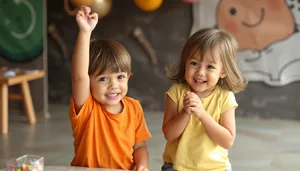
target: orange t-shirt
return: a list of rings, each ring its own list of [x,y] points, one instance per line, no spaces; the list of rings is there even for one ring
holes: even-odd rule
[[[138,100],[128,97],[123,97],[122,102],[124,107],[122,112],[119,114],[110,114],[103,106],[90,96],[89,97],[76,116],[73,99],[71,101],[69,119],[70,117],[73,133],[75,155],[70,165],[74,166],[107,168],[131,170],[134,164],[133,157],[133,147],[136,142],[140,142],[148,140],[151,136],[146,124],[142,108]]]

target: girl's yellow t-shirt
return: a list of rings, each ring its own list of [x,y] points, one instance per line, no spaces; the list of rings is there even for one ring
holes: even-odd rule
[[[169,141],[166,143],[165,150],[163,156],[164,162],[173,164],[173,169],[180,171],[224,171],[227,169],[231,169],[231,165],[228,156],[228,151],[220,146],[214,143],[210,138],[206,132],[199,119],[195,115],[191,115],[191,117],[180,139],[170,142]],[[215,89],[208,97],[201,99],[202,104],[205,109],[212,117],[218,123],[222,113],[229,109],[236,108],[238,107],[234,94],[230,91],[224,89],[217,85]],[[186,91],[190,91],[188,84],[184,83],[177,83],[170,87],[166,94],[171,98],[178,107],[178,113],[180,113],[183,108],[183,102]]]

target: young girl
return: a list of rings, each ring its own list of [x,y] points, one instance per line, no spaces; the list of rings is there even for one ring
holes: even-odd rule
[[[167,75],[175,84],[169,88],[166,94],[166,104],[163,123],[163,132],[167,142],[163,156],[164,164],[161,171],[171,171],[175,170],[182,171],[226,171],[231,170],[231,165],[229,161],[227,151],[233,144],[236,132],[235,123],[235,110],[238,105],[235,99],[234,93],[238,93],[244,89],[247,83],[244,79],[236,63],[236,53],[238,49],[238,44],[234,37],[227,32],[215,29],[202,29],[192,35],[186,43],[184,47],[178,64],[167,70]]]
[[[131,72],[131,59],[126,49],[119,43],[113,40],[99,40],[93,41],[90,45],[90,36],[98,21],[98,15],[95,13],[91,13],[91,8],[83,6],[78,12],[76,16],[79,29],[78,37],[72,59],[72,97],[69,117],[71,121],[74,139],[74,147],[75,155],[71,163],[74,166],[108,168],[139,171],[148,171],[148,150],[145,142],[151,137],[145,121],[143,111],[139,101],[126,96],[128,89],[128,82]]]

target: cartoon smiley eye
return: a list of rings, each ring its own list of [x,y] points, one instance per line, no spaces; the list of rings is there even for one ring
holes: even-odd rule
[[[233,6],[232,9],[231,7],[229,11],[232,16],[236,15],[237,11]]]

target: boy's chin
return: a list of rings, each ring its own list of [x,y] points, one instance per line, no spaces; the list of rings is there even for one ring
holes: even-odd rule
[[[124,98],[122,97],[121,97],[117,99],[112,99],[103,101],[101,104],[107,106],[112,106],[119,105],[120,104],[122,99]]]

